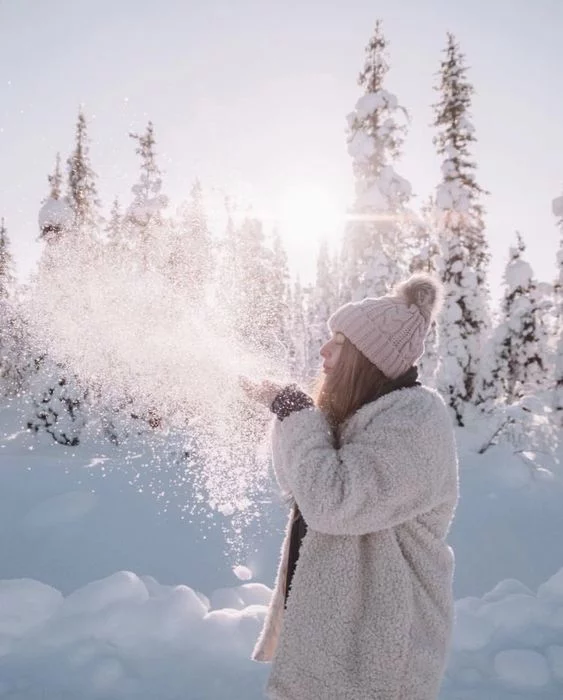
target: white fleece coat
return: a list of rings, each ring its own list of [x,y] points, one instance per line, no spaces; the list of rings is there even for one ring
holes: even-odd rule
[[[292,493],[309,528],[303,540],[285,611],[284,589],[289,547],[289,527],[284,540],[275,588],[262,632],[253,653],[253,660],[273,662],[266,693],[274,700],[436,700],[445,663],[453,616],[452,584],[453,554],[445,541],[457,502],[458,486],[456,449],[449,413],[438,394],[422,386],[398,390],[364,406],[343,425],[340,450],[334,449],[325,417],[316,409],[301,410],[280,421],[276,419],[272,437],[274,468],[281,488]]]

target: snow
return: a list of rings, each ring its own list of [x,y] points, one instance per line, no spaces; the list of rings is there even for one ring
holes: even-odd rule
[[[209,599],[185,585],[164,586],[148,576],[145,580],[130,572],[123,571],[90,583],[65,597],[53,588],[32,580],[0,581],[0,698],[19,691],[21,699],[34,698],[36,692],[45,692],[49,698],[64,693],[90,699],[109,696],[114,700],[133,697],[172,700],[189,688],[191,697],[215,699],[243,697],[253,700],[259,699],[268,668],[248,660],[264,619],[272,590],[259,583],[215,590]],[[506,580],[482,598],[471,597],[457,601],[452,650],[440,700],[454,700],[462,695],[467,699],[504,698],[503,691],[525,691],[527,700],[543,697],[556,698],[563,690],[563,626],[553,626],[552,619],[563,616],[563,602],[515,591],[527,590],[515,580]],[[563,569],[545,585],[559,589]],[[536,603],[521,613],[522,598],[528,598]]]
[[[392,111],[396,110],[398,106],[398,101],[395,95],[384,89],[381,89],[374,93],[367,93],[358,99],[355,108],[356,115],[359,120],[367,119],[374,111],[379,110],[388,109]]]
[[[505,279],[509,292],[519,288],[525,289],[529,287],[531,281],[533,276],[531,265],[525,261],[521,260],[517,260],[506,267]],[[525,300],[525,302],[529,302],[529,300]]]
[[[247,581],[252,578],[252,571],[247,567],[242,565],[238,565],[233,568],[234,575],[241,580]]]
[[[71,207],[66,197],[58,199],[48,198],[40,209],[38,218],[39,228],[42,230],[48,227],[58,227],[63,228],[69,226],[72,222],[73,216]]]
[[[555,217],[563,217],[563,195],[556,198],[552,201],[552,211]]]
[[[548,665],[544,656],[532,650],[523,650],[517,649],[502,651],[495,657],[494,666],[496,673],[500,682],[507,685],[525,690],[529,689],[542,688],[548,684],[550,677]]]
[[[470,198],[467,190],[460,181],[456,179],[441,183],[437,188],[436,193],[436,205],[438,209],[449,211],[454,211],[465,215],[469,211],[470,203]]]
[[[563,683],[563,646],[558,646],[554,645],[547,648],[547,658],[553,678],[558,681]]]
[[[547,602],[563,603],[563,568],[561,570],[538,588],[538,597]]]
[[[228,698],[242,697],[251,676],[256,698],[263,674],[262,669],[248,660],[267,608],[263,605],[247,604],[241,609],[210,610],[192,589],[184,585],[163,587],[151,593],[141,579],[131,572],[119,572],[109,577],[93,582],[64,598],[52,589],[35,583],[33,589],[18,582],[8,592],[3,584],[0,588],[0,610],[13,609],[25,610],[32,589],[35,606],[27,610],[25,619],[0,615],[0,679],[0,698],[18,692],[21,698],[35,697],[35,693],[44,692],[46,697],[68,696],[86,698],[176,698],[182,690],[193,689],[189,697]]]
[[[374,138],[362,130],[357,130],[348,141],[348,152],[351,157],[359,162],[368,162],[372,158],[375,151],[376,145]]]
[[[5,408],[0,415],[5,436],[0,439],[0,689],[0,699],[79,698],[83,700],[175,700],[181,696],[196,700],[261,700],[269,666],[252,662],[249,657],[266,615],[287,511],[271,501],[263,506],[269,519],[246,530],[247,552],[227,555],[221,528],[203,528],[204,520],[187,521],[181,509],[163,511],[159,501],[146,487],[141,494],[135,485],[154,480],[143,443],[129,445],[130,455],[104,443],[85,443],[70,451],[17,428],[17,414]],[[559,534],[563,529],[563,475],[556,469],[546,482],[503,446],[496,446],[483,455],[476,454],[488,427],[475,422],[457,434],[461,461],[461,498],[450,539],[456,555],[455,590],[457,601],[451,652],[440,700],[537,700],[563,697],[563,574]],[[146,464],[145,480],[131,484],[131,472]],[[214,520],[224,518],[216,509],[212,511]]]

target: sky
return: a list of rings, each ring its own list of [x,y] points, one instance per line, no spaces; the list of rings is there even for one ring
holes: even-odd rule
[[[141,131],[149,119],[154,122],[160,163],[172,210],[186,195],[197,176],[208,193],[211,223],[222,221],[222,200],[227,193],[265,218],[267,226],[279,220],[296,272],[312,276],[319,239],[323,234],[336,244],[342,228],[342,215],[354,196],[351,162],[346,150],[345,118],[361,94],[356,80],[376,19],[381,18],[388,41],[391,67],[386,84],[412,116],[398,172],[411,181],[419,200],[427,199],[440,179],[439,161],[434,151],[431,104],[438,98],[433,89],[448,30],[456,35],[466,56],[476,93],[472,112],[478,140],[474,150],[479,183],[491,193],[485,201],[488,238],[492,252],[491,285],[498,294],[504,265],[517,229],[529,247],[527,256],[540,280],[553,280],[559,236],[550,201],[563,192],[563,94],[561,76],[563,61],[563,4],[558,0],[474,0],[465,3],[448,0],[213,0],[162,0],[0,0],[0,215],[5,218],[21,278],[26,278],[39,257],[37,215],[58,150],[65,159],[72,148],[77,111],[82,104],[89,122],[91,158],[106,211],[117,194],[126,205],[138,171],[131,131]]]

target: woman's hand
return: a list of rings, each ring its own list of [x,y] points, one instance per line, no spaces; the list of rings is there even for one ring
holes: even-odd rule
[[[239,379],[239,384],[246,395],[252,400],[269,408],[271,407],[272,403],[283,387],[269,380],[263,380],[262,382],[258,383],[246,377],[242,376]]]

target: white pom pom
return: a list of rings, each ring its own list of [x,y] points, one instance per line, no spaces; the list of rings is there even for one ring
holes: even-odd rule
[[[399,285],[395,291],[396,295],[403,298],[409,305],[413,304],[417,306],[425,318],[429,321],[436,316],[441,306],[443,291],[442,285],[439,280],[427,274],[419,273],[412,276],[407,280]]]

